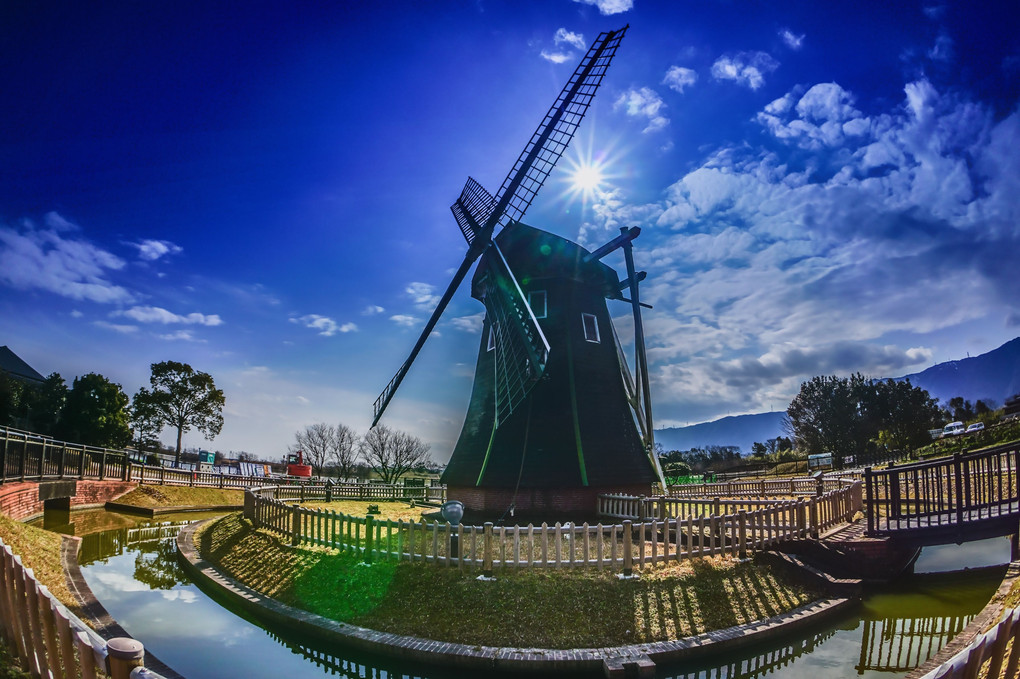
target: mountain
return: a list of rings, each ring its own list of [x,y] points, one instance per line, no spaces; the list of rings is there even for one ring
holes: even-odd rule
[[[953,397],[960,396],[973,403],[980,399],[989,402],[994,402],[994,406],[1001,407],[1007,398],[1020,392],[1020,336],[987,353],[974,357],[937,364],[921,372],[895,379],[909,379],[912,385],[924,388],[944,405]]]
[[[1010,396],[1020,393],[1020,336],[987,353],[974,357],[937,364],[921,372],[894,378],[898,380],[909,379],[912,384],[923,388],[944,405],[953,397],[960,396],[974,404],[978,399],[1000,408]],[[765,413],[725,417],[715,421],[690,426],[659,429],[655,432],[656,441],[666,450],[684,450],[712,445],[739,446],[743,454],[749,454],[753,443],[760,442],[785,434],[781,424],[786,412]]]
[[[749,454],[753,443],[765,441],[785,434],[782,428],[782,422],[786,412],[770,412],[765,413],[725,417],[715,421],[683,427],[666,428],[655,430],[655,440],[662,445],[665,450],[684,450],[711,445],[730,446],[739,446],[742,453]]]

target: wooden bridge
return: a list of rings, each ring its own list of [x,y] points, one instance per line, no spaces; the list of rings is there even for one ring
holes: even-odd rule
[[[889,536],[900,542],[921,545],[959,543],[1003,535],[1016,535],[1020,524],[1020,444],[1013,443],[976,452],[957,454],[949,458],[898,466],[879,471],[868,468],[864,472],[865,500],[868,534],[874,537]]]

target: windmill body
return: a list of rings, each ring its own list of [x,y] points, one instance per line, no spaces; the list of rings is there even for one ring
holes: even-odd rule
[[[494,238],[539,323],[550,348],[543,375],[511,413],[498,421],[496,402],[499,380],[496,320],[487,312],[481,339],[471,399],[464,426],[444,475],[449,497],[482,514],[502,514],[512,504],[520,514],[590,515],[599,493],[616,492],[648,494],[657,476],[648,458],[628,402],[621,355],[605,298],[619,296],[620,279],[614,270],[597,260],[586,261],[589,251],[559,236],[515,222]],[[472,295],[485,303],[491,285],[482,260],[472,282]]]
[[[641,229],[623,228],[620,236],[594,252],[553,234],[521,224],[521,219],[579,127],[625,33],[628,27],[599,34],[532,136],[495,196],[470,177],[451,210],[468,245],[467,253],[410,354],[375,402],[375,426],[455,292],[477,259],[478,265],[472,280],[472,295],[484,303],[486,314],[472,395],[464,427],[444,477],[449,497],[480,513],[501,512],[513,507],[528,513],[592,514],[601,492],[647,493],[662,476],[652,451],[651,418],[637,284],[645,275],[634,271],[631,243]],[[630,301],[634,311],[640,392],[635,388],[616,340],[605,299]],[[629,278],[622,284],[614,271],[599,260],[618,247],[624,249]],[[629,286],[631,299],[626,300],[619,291]]]

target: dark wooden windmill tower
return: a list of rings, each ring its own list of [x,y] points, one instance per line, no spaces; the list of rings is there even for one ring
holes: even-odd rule
[[[599,492],[648,493],[662,478],[652,447],[652,428],[638,286],[645,272],[635,272],[630,243],[640,232],[639,228],[623,229],[621,235],[595,252],[519,221],[566,148],[586,112],[627,28],[602,34],[596,39],[519,157],[495,198],[471,178],[451,209],[470,248],[411,353],[375,403],[374,427],[473,262],[480,260],[472,281],[472,296],[484,303],[486,312],[469,409],[464,426],[442,480],[448,485],[448,498],[461,500],[469,510],[491,515],[515,508],[523,513],[591,514]],[[610,318],[606,298],[631,302],[634,310],[637,380],[632,379]],[[600,259],[620,247],[624,252],[629,275],[624,281]]]

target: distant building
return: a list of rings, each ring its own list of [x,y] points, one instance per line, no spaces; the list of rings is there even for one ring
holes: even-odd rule
[[[32,386],[41,386],[45,381],[45,377],[30,366],[5,345],[0,347],[0,372],[12,378]]]

